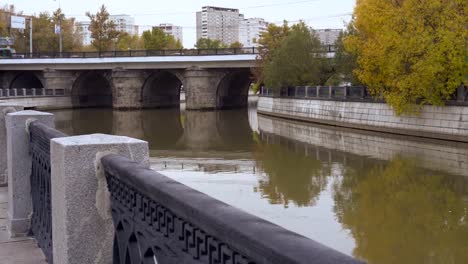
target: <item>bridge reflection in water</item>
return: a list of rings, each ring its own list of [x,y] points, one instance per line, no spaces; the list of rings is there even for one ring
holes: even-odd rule
[[[121,112],[101,109],[86,109],[55,112],[57,128],[69,134],[81,134],[97,132],[137,137],[149,141],[152,157],[152,167],[173,178],[221,200],[341,251],[373,263],[463,263],[468,257],[468,154],[468,146],[454,143],[437,141],[422,141],[411,138],[327,127],[256,116],[255,107],[248,110],[239,110],[212,112],[197,112],[172,109]]]

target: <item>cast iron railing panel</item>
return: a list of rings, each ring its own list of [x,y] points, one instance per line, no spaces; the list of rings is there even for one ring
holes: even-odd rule
[[[151,170],[122,156],[111,154],[101,159],[105,172],[108,186],[111,196],[112,215],[115,228],[113,264],[141,263],[176,264],[192,263],[223,264],[259,264],[322,263],[361,263],[352,258],[327,247],[221,202]]]
[[[29,126],[30,136],[30,150],[32,161],[31,186],[32,201],[33,213],[31,219],[31,233],[36,238],[38,245],[42,250],[47,259],[48,263],[53,263],[52,240],[52,226],[51,203],[51,179],[50,140],[53,138],[64,137],[66,135],[37,121],[33,121]]]
[[[340,101],[370,102],[377,103],[384,103],[384,100],[380,98],[373,98],[369,93],[366,87],[362,86],[299,86],[295,87],[289,87],[283,88],[278,91],[264,87],[261,88],[261,96],[285,98],[300,99],[306,98],[311,99],[323,100]],[[444,101],[446,105],[468,106],[468,87],[460,86],[454,93],[449,100]]]

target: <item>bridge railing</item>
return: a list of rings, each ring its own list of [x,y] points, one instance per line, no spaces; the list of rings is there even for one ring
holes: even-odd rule
[[[179,49],[157,50],[137,50],[115,51],[107,51],[75,52],[50,52],[28,53],[14,53],[16,54],[10,58],[14,59],[27,59],[34,58],[36,59],[43,58],[102,58],[131,57],[166,56],[196,56],[219,55],[241,55],[258,54],[259,50],[255,47],[250,47],[246,48],[231,48],[209,49]]]
[[[298,86],[294,87],[281,88],[279,91],[262,87],[260,94],[267,97],[275,97],[304,99],[305,98],[322,100],[345,101],[371,102],[378,103],[384,103],[384,99],[375,98],[371,96],[366,87],[362,86]],[[449,100],[446,101],[446,105],[455,105],[468,106],[468,87],[464,86],[460,86]]]
[[[111,196],[112,215],[115,228],[113,263],[149,263],[219,263],[254,264],[267,263],[271,264],[298,263],[360,263],[354,259],[311,240],[221,202],[147,168],[120,155],[111,154],[101,158]]]

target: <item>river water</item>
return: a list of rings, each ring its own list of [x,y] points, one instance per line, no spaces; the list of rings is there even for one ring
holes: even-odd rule
[[[258,115],[253,101],[248,109],[220,111],[187,111],[176,109],[129,111],[114,111],[107,109],[55,110],[57,128],[71,135],[103,133],[135,137],[149,141],[152,168],[174,179],[211,196],[345,253],[372,263],[468,263],[468,145],[445,141],[437,141],[302,123]]]

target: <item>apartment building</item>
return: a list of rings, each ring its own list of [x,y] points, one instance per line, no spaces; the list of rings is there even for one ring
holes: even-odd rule
[[[172,36],[177,40],[179,40],[182,44],[183,42],[183,30],[181,26],[177,26],[169,23],[165,23],[163,24],[159,24],[161,25],[154,27],[160,29],[164,32]]]
[[[241,14],[239,18],[240,27],[239,42],[243,44],[244,47],[259,47],[258,40],[261,36],[261,34],[267,31],[268,23],[264,19],[260,18],[245,18]]]
[[[229,45],[230,44],[239,41],[239,18],[239,9],[217,7],[211,6],[203,6],[202,11],[196,12],[196,23],[197,27],[196,31],[197,39],[203,38],[207,38],[219,40],[224,43]]]
[[[121,15],[111,15],[109,16],[109,20],[114,22],[118,31],[125,32],[131,35],[139,35],[138,28],[135,24],[135,20],[132,16],[124,14],[119,14]]]

